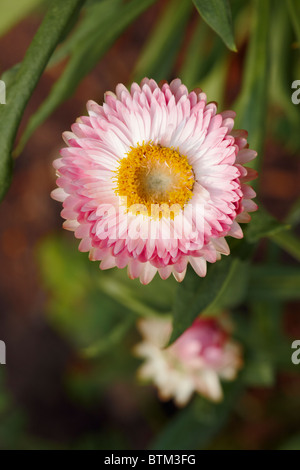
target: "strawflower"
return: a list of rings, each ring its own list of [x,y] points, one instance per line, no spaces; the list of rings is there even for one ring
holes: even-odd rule
[[[145,361],[138,371],[140,377],[154,383],[158,389],[160,398],[164,400],[174,399],[177,405],[182,406],[186,404],[195,392],[213,401],[218,401],[222,399],[221,379],[233,381],[242,365],[242,355],[240,345],[231,339],[231,334],[227,319],[224,323],[224,317],[220,319],[199,317],[171,346],[166,347],[172,332],[172,324],[170,320],[158,318],[144,319],[139,322],[138,327],[144,340],[135,347],[135,354],[145,359]]]
[[[57,182],[58,188],[52,192],[52,197],[63,203],[62,217],[66,219],[64,228],[75,232],[75,237],[80,239],[79,251],[89,252],[90,260],[99,260],[101,269],[127,267],[130,278],[139,278],[143,284],[150,283],[157,271],[163,280],[173,274],[177,281],[183,280],[189,262],[199,276],[206,276],[207,261],[213,263],[230,252],[225,236],[243,238],[243,233],[239,224],[250,220],[249,212],[258,209],[252,199],[256,194],[247,183],[256,177],[256,171],[243,165],[257,156],[256,152],[248,148],[246,130],[233,130],[235,114],[232,110],[218,113],[216,103],[207,103],[206,96],[201,90],[189,92],[179,79],[159,86],[154,80],[145,78],[140,84],[132,83],[130,92],[122,83],[116,87],[116,93],[107,92],[102,106],[93,101],[87,103],[88,116],[82,116],[72,126],[72,132],[65,132],[63,136],[67,146],[61,150],[61,157],[54,162],[58,177]]]

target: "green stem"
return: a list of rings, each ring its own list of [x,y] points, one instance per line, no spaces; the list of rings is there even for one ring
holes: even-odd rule
[[[249,146],[258,152],[258,158],[251,162],[248,166],[256,167],[261,166],[263,147],[264,142],[268,97],[269,67],[269,42],[270,20],[270,0],[254,0],[254,11],[252,28],[246,61],[241,94],[234,108],[237,112],[236,127],[248,130],[249,136]],[[254,186],[258,183],[254,182]]]
[[[279,232],[270,237],[274,242],[288,253],[293,257],[299,261],[300,261],[300,242],[292,232],[288,232],[284,231],[285,232]]]
[[[149,317],[158,316],[157,311],[146,305],[142,302],[135,298],[133,296],[130,290],[125,287],[122,283],[115,280],[113,284],[109,277],[103,277],[99,283],[98,286],[101,291],[112,298],[131,311],[137,314],[145,317]]]
[[[12,170],[13,165],[11,152],[19,124],[26,106],[53,52],[74,15],[77,15],[85,0],[57,0],[53,0],[43,21],[27,51],[25,56],[12,84],[7,91],[7,104],[0,107],[0,199],[3,198],[11,182]]]
[[[118,344],[129,330],[133,324],[133,319],[131,315],[121,323],[109,334],[108,338],[101,338],[94,343],[88,347],[81,350],[82,355],[87,358],[93,358],[102,354],[109,350],[112,347]]]
[[[290,16],[291,21],[293,25],[294,30],[296,34],[298,42],[300,43],[300,17],[299,19],[300,11],[299,0],[287,0],[287,4]]]

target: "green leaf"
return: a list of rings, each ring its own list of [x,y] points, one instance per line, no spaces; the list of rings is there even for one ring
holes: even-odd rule
[[[193,2],[201,16],[204,20],[221,38],[229,49],[235,52],[237,51],[234,39],[233,27],[232,20],[230,4],[228,0],[193,0]]]
[[[209,26],[199,18],[185,56],[179,75],[184,83],[190,88],[200,88],[204,90],[209,101],[217,101],[219,108],[223,108],[223,102],[226,97],[225,92],[230,61],[228,56],[229,52],[226,48],[220,37],[215,35]],[[247,16],[246,22],[248,22],[249,13],[247,12],[248,8],[243,8],[239,1],[233,4],[233,13],[238,25],[241,21],[240,17],[242,12]],[[241,26],[242,30],[247,32],[243,21]]]
[[[250,287],[248,291],[249,300],[253,299],[256,300],[278,300],[282,301],[291,300],[296,300],[300,298],[300,273],[298,268],[290,266],[271,265],[263,266],[256,265],[251,267],[250,274]]]
[[[134,281],[129,279],[125,270],[114,269],[107,272],[100,271],[98,263],[91,263],[86,254],[78,253],[76,241],[72,244],[64,238],[49,237],[40,244],[38,251],[38,258],[42,277],[45,287],[49,294],[48,310],[51,323],[68,337],[70,342],[81,348],[82,354],[86,356],[101,355],[121,341],[136,319],[136,315],[145,316],[155,316],[170,313],[176,282],[173,278],[163,282],[157,278],[148,286],[141,285],[138,280]]]
[[[226,423],[229,416],[237,400],[241,393],[242,387],[241,382],[238,380],[233,383],[228,384],[224,384],[224,400],[219,404],[211,403],[201,397],[195,397],[194,401],[183,410],[178,412],[175,418],[171,419],[162,431],[156,438],[150,448],[154,450],[175,450],[179,449],[186,450],[204,449],[218,433]]]
[[[287,0],[287,4],[291,21],[300,47],[300,5],[299,0]]]
[[[157,274],[149,285],[142,285],[138,278],[133,280],[129,278],[125,269],[121,270],[116,268],[102,273],[104,278],[111,277],[114,283],[124,292],[123,289],[127,291],[130,297],[133,297],[141,303],[150,307],[157,314],[170,314],[173,305],[173,301],[178,285],[177,281],[171,276],[166,280],[162,282],[161,278]]]
[[[281,223],[267,212],[266,210],[260,207],[259,211],[253,213],[251,224],[247,227],[245,235],[247,242],[254,243],[260,239],[266,237],[271,239],[275,243],[296,259],[300,261],[300,241],[290,230],[290,225]]]
[[[243,375],[243,379],[244,383],[248,386],[255,387],[269,387],[273,386],[275,379],[275,373],[273,365],[267,360],[258,354],[255,359],[251,359],[247,365]]]
[[[278,31],[270,36],[271,43],[270,70],[270,82],[269,86],[270,94],[270,100],[274,106],[274,110],[278,115],[278,110],[282,111],[282,115],[279,115],[279,119],[272,119],[270,124],[275,140],[281,139],[283,143],[290,151],[295,152],[300,146],[300,138],[298,130],[300,127],[300,115],[298,107],[293,104],[291,100],[291,84],[293,81],[293,74],[292,65],[295,61],[293,56],[296,52],[291,48],[292,38],[292,32],[287,9],[281,0],[273,1],[272,10],[271,25],[272,31]]]
[[[93,36],[99,32],[98,27],[102,22],[111,21],[112,15],[115,15],[117,10],[119,10],[122,6],[122,0],[102,0],[87,4],[83,10],[83,17],[77,27],[61,45],[55,51],[49,63],[49,67],[55,65],[68,57],[76,52],[77,48],[80,48],[82,43],[90,40]]]
[[[53,0],[43,21],[26,53],[21,65],[16,74],[12,84],[7,90],[7,105],[0,105],[0,199],[3,198],[10,184],[13,166],[11,153],[18,127],[26,105],[49,59],[61,37],[66,26],[69,22],[71,17],[78,12],[85,0],[66,0],[62,2],[58,0]]]
[[[296,226],[300,221],[300,197],[293,205],[288,214],[287,219],[286,217],[286,222],[292,226]]]
[[[94,279],[93,273],[89,268],[86,258],[76,251],[72,246],[68,246],[62,239],[50,238],[43,241],[39,248],[38,255],[40,268],[45,287],[49,294],[48,309],[49,319],[53,326],[66,336],[70,342],[81,348],[86,348],[101,341],[107,342],[102,347],[102,352],[113,344],[114,338],[108,339],[113,331],[124,319],[129,317],[130,313],[125,307],[121,306],[113,298],[98,290],[97,283],[98,279]]]
[[[208,26],[199,19],[196,26],[186,52],[184,60],[181,68],[179,74],[183,83],[190,89],[194,89],[201,76],[205,75],[207,64],[212,54],[211,47],[207,53],[207,41],[211,32]],[[201,71],[204,70],[204,73]]]
[[[139,299],[135,294],[132,288],[127,287],[124,283],[116,278],[115,272],[110,275],[106,275],[99,276],[99,282],[98,287],[103,293],[116,301],[124,307],[134,313],[144,317],[150,317],[157,316],[158,312],[155,310],[144,301],[144,299]]]
[[[208,100],[215,101],[218,103],[218,107],[222,108],[223,104],[225,87],[223,86],[226,82],[226,78],[228,70],[228,65],[227,54],[223,54],[222,57],[217,57],[214,63],[212,68],[206,76],[202,78],[199,82],[200,88],[204,90]]]
[[[253,213],[251,216],[252,219],[251,222],[247,228],[245,234],[246,240],[251,243],[255,243],[260,239],[266,237],[272,237],[280,232],[289,230],[290,226],[286,224],[280,222],[267,212],[264,208],[260,206],[258,211]]]
[[[1,5],[0,28],[0,36],[4,35],[5,33],[21,20],[25,17],[35,8],[41,4],[45,3],[44,0],[1,0]]]
[[[124,320],[117,324],[108,334],[103,336],[103,330],[102,333],[102,337],[94,343],[90,345],[86,348],[81,351],[82,355],[88,358],[93,358],[108,351],[111,348],[118,345],[128,331],[132,326],[134,322],[133,321],[133,317],[127,316]]]
[[[215,314],[223,310],[235,308],[243,302],[248,291],[249,275],[249,262],[234,258],[226,280],[218,294],[208,308],[204,311],[205,315],[211,314]]]
[[[215,36],[209,27],[204,23],[199,20],[199,23],[195,29],[194,33],[186,53],[185,59],[181,68],[179,75],[186,86],[191,89],[196,88],[200,88],[204,90],[207,96],[208,100],[216,101],[221,109],[224,96],[226,77],[228,69],[228,53],[223,43],[219,37]]]
[[[230,281],[233,272],[235,271],[238,261],[231,256],[215,263],[209,266],[206,277],[201,278],[189,267],[185,277],[181,284],[179,284],[175,298],[173,309],[173,330],[170,343],[174,341],[191,325],[195,318],[212,304],[216,299],[222,295]]]
[[[300,450],[300,433],[289,438],[283,443],[280,445],[279,450]]]
[[[282,231],[276,233],[272,235],[271,239],[279,246],[297,260],[300,261],[300,241],[291,231],[289,232],[282,232]]]
[[[249,146],[258,152],[259,157],[249,164],[249,166],[258,166],[259,159],[261,159],[262,155],[265,133],[265,128],[268,96],[269,74],[269,65],[268,60],[269,56],[270,4],[270,0],[254,0],[254,10],[252,30],[246,58],[246,62],[241,93],[234,107],[237,113],[235,124],[237,128],[247,129],[249,136]]]
[[[281,355],[285,348],[285,344],[282,332],[282,309],[281,304],[274,300],[264,302],[258,301],[250,287],[249,291],[248,306],[250,305],[251,315],[242,317],[241,312],[236,314],[234,319],[235,329],[235,335],[239,341],[243,344],[244,350],[245,365],[242,375],[242,380],[244,384],[255,386],[272,386],[274,383],[277,365],[281,359]]]
[[[168,79],[170,75],[170,71],[174,63],[181,43],[184,36],[186,24],[191,10],[191,2],[186,0],[172,0],[167,6],[164,12],[159,18],[151,35],[140,55],[140,57],[135,67],[133,74],[133,79],[139,81],[146,76],[153,78],[157,81],[164,79]]]
[[[133,21],[156,0],[132,0],[124,4],[117,0],[105,0],[100,3],[94,5],[93,17],[88,17],[88,26],[84,25],[84,33],[81,37],[77,32],[77,38],[80,36],[81,38],[76,47],[72,48],[72,54],[68,63],[61,76],[52,88],[47,98],[30,120],[27,126],[16,150],[16,154],[19,154],[32,134],[41,123],[64,101],[71,97],[77,88],[82,79],[92,70],[103,55],[128,25]]]
[[[1,78],[5,83],[6,89],[8,89],[11,85],[15,79],[16,75],[19,70],[21,66],[21,63],[17,63],[12,67],[4,72],[1,77]]]

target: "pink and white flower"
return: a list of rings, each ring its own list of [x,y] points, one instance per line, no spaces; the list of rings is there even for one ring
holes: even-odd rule
[[[217,113],[217,104],[207,102],[205,94],[198,90],[189,92],[178,78],[159,87],[154,80],[145,78],[140,85],[133,83],[129,92],[121,83],[116,88],[116,93],[107,92],[102,107],[93,101],[87,103],[88,116],[82,116],[72,127],[72,131],[62,134],[68,147],[61,149],[61,157],[53,162],[58,174],[57,184],[58,188],[52,192],[52,197],[63,203],[62,217],[66,219],[63,227],[75,232],[75,237],[81,239],[79,250],[90,253],[90,260],[101,260],[100,269],[127,267],[130,278],[139,278],[143,284],[149,283],[157,272],[163,280],[173,274],[179,282],[183,279],[189,262],[199,276],[206,276],[206,262],[214,263],[222,254],[229,255],[229,248],[224,236],[243,238],[243,233],[238,223],[251,220],[248,212],[257,210],[256,204],[251,200],[256,194],[247,183],[256,177],[256,171],[243,165],[256,157],[256,152],[248,148],[246,130],[233,130],[235,113],[231,111]]]
[[[230,338],[230,333],[219,320],[212,318],[199,317],[171,346],[165,348],[171,335],[172,329],[171,321],[159,318],[144,319],[139,322],[138,327],[144,340],[134,348],[137,356],[145,358],[145,363],[139,368],[139,377],[151,381],[157,386],[161,400],[168,400],[173,398],[177,405],[181,406],[187,404],[194,392],[198,393],[213,401],[218,401],[222,399],[222,391],[220,379],[233,380],[242,365],[241,347]]]

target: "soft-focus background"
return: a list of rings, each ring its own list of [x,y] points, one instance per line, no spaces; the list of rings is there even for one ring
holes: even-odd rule
[[[231,1],[237,53],[231,52],[201,18],[190,0],[155,1],[119,35],[95,61],[95,65],[65,99],[33,134],[16,160],[13,182],[0,208],[0,337],[7,345],[7,365],[0,365],[0,449],[30,448],[105,449],[177,448],[254,449],[300,448],[300,366],[291,363],[291,341],[300,338],[300,300],[299,241],[282,235],[286,229],[273,218],[266,228],[258,218],[259,229],[249,234],[247,246],[253,261],[243,267],[244,279],[236,279],[230,289],[240,291],[241,297],[228,304],[236,327],[235,334],[244,345],[246,364],[243,379],[230,386],[222,404],[212,405],[204,400],[194,401],[181,411],[171,402],[161,403],[152,385],[141,385],[135,377],[140,360],[132,356],[132,348],[140,339],[134,323],[148,309],[164,314],[171,310],[177,287],[176,281],[155,279],[147,288],[128,280],[124,271],[100,272],[97,263],[90,263],[86,254],[79,253],[73,234],[62,231],[59,205],[50,199],[50,192],[55,186],[55,174],[51,164],[62,144],[61,135],[79,115],[85,114],[85,103],[90,98],[101,103],[105,90],[113,90],[119,81],[127,84],[146,75],[158,80],[180,77],[188,87],[201,86],[210,100],[219,101],[221,111],[228,108],[239,111],[239,123],[248,129],[250,146],[259,150],[259,206],[281,222],[292,225],[295,238],[300,217],[299,203],[300,105],[291,103],[292,81],[300,78],[300,38],[295,35],[289,16],[290,11],[282,0]],[[0,74],[21,62],[50,2],[35,0],[0,0]],[[62,75],[70,51],[62,45],[37,86],[26,109],[19,132],[21,137],[30,117],[49,96],[53,85]],[[109,23],[114,2],[88,2],[81,14],[81,22],[95,4],[103,3]],[[98,30],[94,40],[103,42]]]

